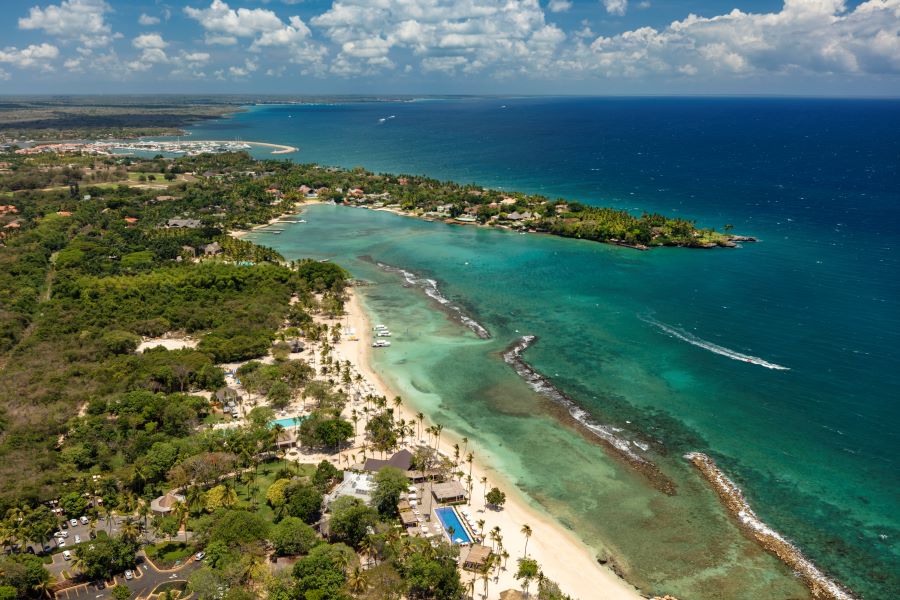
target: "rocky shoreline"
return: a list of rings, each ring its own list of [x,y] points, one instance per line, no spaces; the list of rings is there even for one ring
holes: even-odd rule
[[[714,460],[706,454],[692,451],[684,456],[690,461],[713,487],[720,499],[745,533],[782,561],[802,579],[816,600],[859,600],[848,589],[831,579],[802,554],[800,550],[780,534],[761,521],[749,505],[739,487],[718,468]]]

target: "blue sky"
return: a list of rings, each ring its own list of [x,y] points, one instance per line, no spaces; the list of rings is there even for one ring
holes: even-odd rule
[[[2,0],[5,17],[0,28],[0,92],[10,94],[43,93],[137,93],[438,94],[463,93],[588,94],[767,94],[900,96],[900,0],[178,0]]]

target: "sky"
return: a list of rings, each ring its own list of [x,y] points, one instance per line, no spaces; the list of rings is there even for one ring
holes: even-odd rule
[[[727,94],[834,96],[900,96],[900,0],[1,0],[4,17],[0,23],[0,94],[170,93],[331,94],[647,94],[666,95]]]

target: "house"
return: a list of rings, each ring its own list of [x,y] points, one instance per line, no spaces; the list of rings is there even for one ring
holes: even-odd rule
[[[128,225],[132,225],[137,223],[139,219],[135,217],[125,217],[124,220]]]
[[[394,454],[390,459],[384,460],[368,458],[363,466],[363,471],[373,472],[377,472],[386,467],[393,467],[405,472],[410,470],[414,456],[407,450],[403,449]]]
[[[203,247],[203,252],[205,256],[214,256],[219,254],[223,251],[221,245],[217,242],[213,242],[204,246]]]
[[[181,249],[183,254],[187,256],[192,258],[196,256],[196,249],[191,246],[187,245],[183,245]]]
[[[201,222],[197,219],[186,219],[175,218],[167,220],[167,228],[197,228],[201,227]]]
[[[500,204],[505,205],[515,205],[517,201],[515,198],[509,197],[503,197],[501,200]]]
[[[492,552],[491,548],[478,544],[474,544],[469,547],[467,554],[463,560],[463,568],[470,571],[481,572],[489,562]]]
[[[229,387],[223,387],[216,391],[215,394],[216,401],[224,405],[233,404],[239,400],[239,393],[237,389]]]
[[[173,201],[177,199],[175,196],[167,195],[159,195],[161,196],[156,196],[155,201],[160,202],[169,201]]]
[[[285,428],[278,433],[276,441],[276,446],[279,448],[292,448],[298,445],[298,436],[296,428]]]
[[[174,508],[177,503],[185,501],[185,496],[171,492],[169,492],[164,495],[157,498],[151,501],[151,510],[154,515],[164,516],[169,514]]]
[[[56,213],[58,216],[67,217],[71,217],[73,213],[72,213],[68,211],[59,211]]]
[[[17,214],[18,210],[16,206],[12,205],[0,205],[0,215],[5,214]]]
[[[305,184],[300,186],[297,190],[300,194],[306,195],[313,191],[313,189]]]
[[[4,226],[4,229],[15,230],[20,229],[21,227],[20,223],[18,221],[14,221],[9,223]]]
[[[325,497],[325,505],[330,506],[337,498],[345,496],[351,496],[368,503],[375,488],[374,477],[371,473],[362,473],[346,470],[343,475],[343,481]]]
[[[303,341],[297,338],[288,339],[287,342],[290,348],[291,353],[299,353],[305,351],[305,345]]]
[[[415,514],[410,510],[406,510],[404,511],[400,511],[399,515],[401,522],[406,529],[410,529],[415,527],[419,524]]]
[[[462,484],[454,480],[435,484],[432,487],[432,494],[437,502],[444,504],[455,504],[465,502],[466,498],[466,491]]]

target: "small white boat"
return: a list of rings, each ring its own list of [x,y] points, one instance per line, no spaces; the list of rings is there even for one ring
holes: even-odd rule
[[[375,334],[379,337],[391,337],[391,332],[387,330],[380,330]]]
[[[386,326],[382,324],[376,324],[373,328],[374,331],[381,331],[389,329]]]
[[[372,343],[372,347],[375,348],[388,347],[391,345],[389,341],[385,340],[377,340]]]

